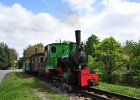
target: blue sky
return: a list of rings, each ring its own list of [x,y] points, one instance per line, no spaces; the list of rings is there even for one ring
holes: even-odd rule
[[[11,6],[16,3],[19,3],[20,4],[25,8],[31,11],[36,14],[36,13],[47,12],[53,14],[55,16],[59,16],[60,13],[67,14],[65,13],[69,13],[69,10],[70,12],[72,8],[70,8],[70,5],[66,2],[62,2],[62,0],[4,0],[0,0],[0,4],[1,3],[7,6]],[[100,2],[104,0],[95,0],[97,1],[93,4],[93,8],[95,6],[97,7],[98,6],[97,10],[99,10],[99,12],[101,8],[102,10],[102,5],[100,5]],[[131,2],[135,2],[139,3],[140,1],[140,0],[126,0]],[[108,2],[110,1],[108,0],[107,0]],[[64,1],[66,0],[63,0]],[[85,2],[86,4],[86,1]]]
[[[7,6],[11,6],[16,3],[18,3],[22,5],[22,7],[23,7],[35,14],[42,13],[49,13],[56,17],[60,18],[62,21],[64,17],[65,18],[68,14],[72,12],[72,11],[69,4],[65,2],[63,2],[60,0],[0,0],[1,3]]]
[[[78,15],[81,15],[85,14],[86,10],[82,10],[82,14],[81,13],[75,12],[68,2],[65,2],[68,0],[62,0],[64,1],[60,0],[0,0],[0,4],[1,3],[7,6],[11,6],[15,4],[16,3],[18,3],[22,5],[22,7],[23,7],[35,14],[42,13],[49,13],[53,15],[53,16],[58,18],[63,21],[70,13],[74,13]],[[96,0],[94,4],[92,4],[92,7],[96,9],[97,12],[101,12],[104,8],[104,7],[106,7],[99,2],[104,1],[102,0]],[[139,3],[140,1],[140,0],[126,0],[131,2],[135,2]],[[109,2],[111,0],[104,0],[105,1]],[[86,4],[86,1],[85,2]]]
[[[48,12],[54,12],[54,8],[56,11],[56,6],[59,2],[59,0],[53,1],[55,0],[47,0],[49,1],[43,0],[0,0],[0,2],[7,6],[11,6],[15,3],[19,3],[20,4],[25,8],[33,12],[33,13]]]
[[[63,21],[69,14],[73,13],[79,16],[82,15],[84,15],[86,12],[85,8],[84,10],[83,8],[82,12],[75,12],[75,11],[72,7],[67,1],[68,0],[0,0],[0,3],[4,4],[6,6],[11,6],[15,4],[16,3],[18,3],[22,5],[22,7],[23,7],[35,14],[42,13],[49,13],[55,17],[56,17]],[[96,0],[96,1],[93,5],[92,3],[92,7],[96,8],[97,12],[103,11],[101,10],[105,7],[100,3],[102,0]]]
[[[87,38],[93,34],[97,36],[102,40],[107,37],[112,36],[123,44],[126,40],[130,40],[137,41],[140,39],[140,33],[139,35],[140,30],[139,25],[140,27],[140,0],[0,0],[0,24],[0,38],[0,42],[6,42],[10,47],[15,48],[18,52],[21,57],[22,55],[23,49],[27,47],[29,44],[33,45],[37,43],[43,43],[45,46],[49,43],[55,42],[61,38],[61,41],[66,40],[75,41],[74,31],[79,28],[82,32],[82,41],[86,41]]]

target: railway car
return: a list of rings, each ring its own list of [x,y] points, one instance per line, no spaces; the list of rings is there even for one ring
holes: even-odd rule
[[[26,71],[30,71],[30,66],[29,59],[30,61],[29,57],[25,59],[23,65],[23,69]]]
[[[45,72],[44,67],[44,53],[38,53],[36,52],[35,54],[31,55],[29,59],[30,63],[30,71],[33,72],[41,74]],[[37,48],[36,47],[36,49],[37,49]]]
[[[33,55],[30,57],[29,58],[30,71],[40,73],[40,72],[44,73],[45,76],[43,77],[56,78],[61,80],[65,83],[71,86],[79,86],[83,87],[90,86],[98,85],[98,76],[95,72],[88,69],[87,66],[88,58],[87,54],[83,49],[83,45],[81,41],[81,32],[80,30],[76,30],[75,33],[76,39],[76,43],[72,42],[66,43],[55,43],[49,44],[45,46],[45,50],[44,54],[41,54],[37,53]]]

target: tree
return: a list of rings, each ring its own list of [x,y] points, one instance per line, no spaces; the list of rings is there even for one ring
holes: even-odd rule
[[[140,70],[139,68],[140,64],[139,59],[140,61],[140,41],[138,42],[129,41],[127,40],[123,48],[123,52],[127,55],[129,56],[129,60],[127,62],[127,66],[128,70],[136,69]]]
[[[96,58],[101,61],[102,61],[103,65],[104,65],[102,70],[103,76],[103,77],[105,80],[106,81],[109,83],[115,83],[117,79],[116,79],[120,73],[118,74],[116,74],[120,71],[118,71],[122,63],[121,58],[121,51],[122,49],[120,43],[116,41],[113,37],[110,37],[103,40],[103,41],[96,45],[95,46],[95,50]]]
[[[128,56],[129,59],[125,60],[124,64],[125,64],[127,68],[127,72],[126,70],[123,78],[125,80],[123,81],[124,83],[133,84],[139,85],[140,83],[140,73],[139,75],[140,71],[140,39],[138,42],[128,41],[128,39],[123,47],[123,50],[124,54]],[[131,81],[129,81],[127,80],[129,76],[130,79],[131,77]]]
[[[0,69],[8,69],[8,58],[6,52],[4,51],[5,49],[5,44],[4,43],[0,43],[0,54],[1,52],[0,57]]]
[[[98,44],[99,43],[99,39],[96,35],[92,34],[88,39],[86,42],[85,46],[84,44],[84,48],[90,56],[91,54],[94,59],[95,56],[94,50],[95,51],[94,45]]]
[[[20,68],[20,70],[23,66],[23,57],[21,57],[20,59],[19,57],[18,64],[18,68]]]
[[[28,47],[24,49],[23,54],[23,59],[25,59],[36,53],[36,47],[37,49],[37,53],[43,53],[44,51],[44,47],[42,43],[39,43],[32,46],[30,44]]]
[[[14,48],[10,48],[8,49],[9,51],[9,56],[8,61],[9,59],[9,66],[14,67],[15,67],[14,62],[16,59],[17,61],[18,55],[15,49]]]
[[[67,44],[72,41],[67,41],[65,40],[61,43],[67,43]]]
[[[90,69],[96,71],[94,70],[99,70],[102,65],[102,62],[101,61],[97,61],[97,59],[92,57],[91,55],[88,55],[88,62],[87,67]]]
[[[11,48],[8,47],[8,45],[2,42],[0,44],[0,53],[1,51],[0,60],[0,67],[3,69],[7,69],[14,66],[14,60],[17,60],[17,57],[18,55],[15,49]]]

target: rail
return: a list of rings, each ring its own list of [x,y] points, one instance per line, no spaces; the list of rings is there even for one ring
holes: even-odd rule
[[[140,100],[140,99],[132,97],[131,97],[124,95],[119,94],[106,91],[92,88],[88,88],[90,89],[80,90],[80,92],[81,94],[88,97],[92,98],[94,100]]]

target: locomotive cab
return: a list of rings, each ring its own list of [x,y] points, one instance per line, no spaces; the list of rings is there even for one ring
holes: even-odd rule
[[[68,58],[67,60],[69,51],[68,46],[68,44],[64,43],[52,43],[54,44],[50,44],[45,47],[45,59],[46,57],[45,62],[45,70],[47,74],[51,77],[57,77],[58,75],[59,73],[60,75],[59,69],[60,71],[60,67],[63,67],[64,70],[67,66],[68,60]],[[61,75],[62,77],[62,73],[61,71]]]

